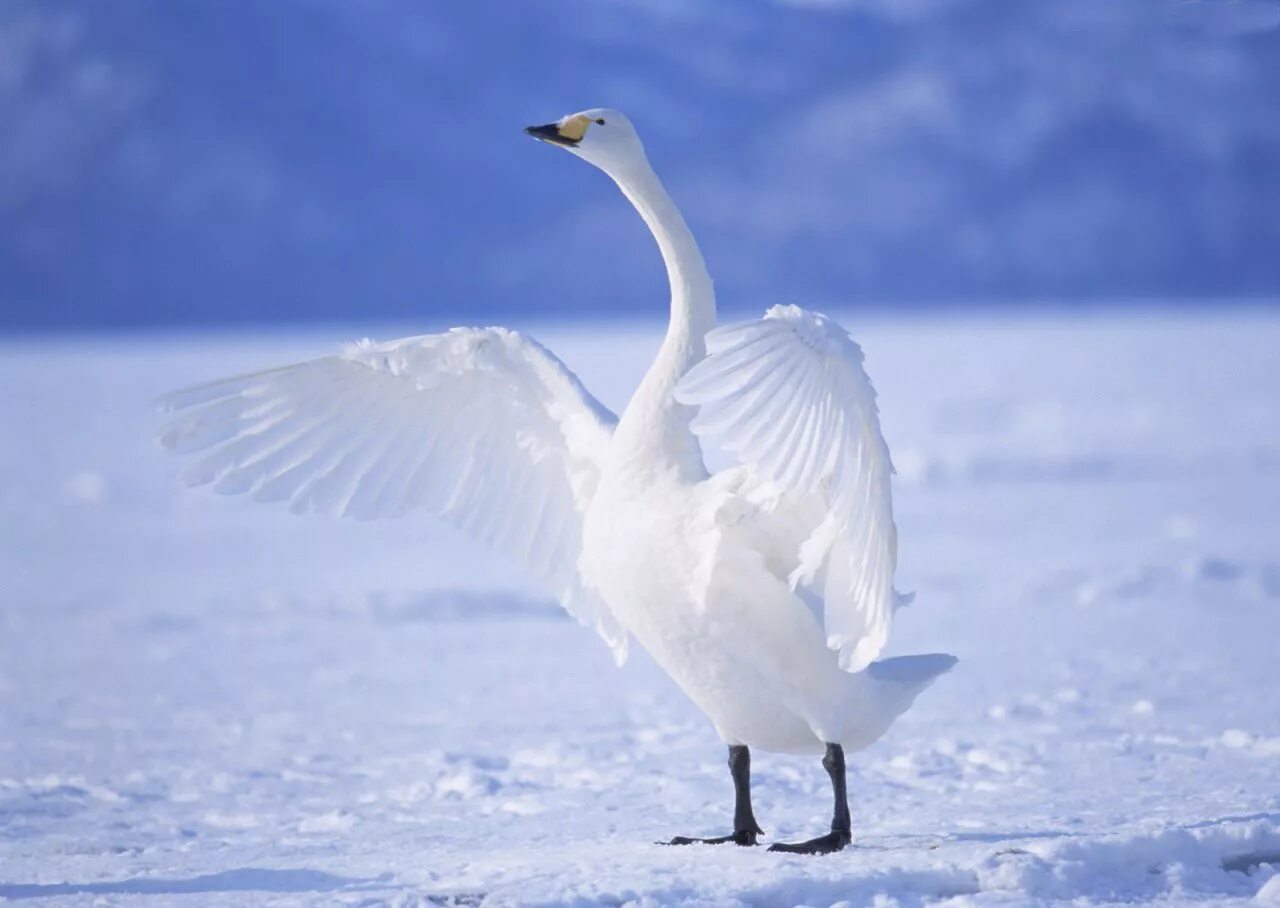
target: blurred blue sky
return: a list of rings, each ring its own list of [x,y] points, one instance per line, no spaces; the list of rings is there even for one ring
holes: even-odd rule
[[[666,302],[662,270],[644,228],[601,173],[521,134],[521,126],[597,104],[626,110],[703,244],[726,311],[790,301],[821,308],[1056,304],[1280,297],[1280,0],[1080,0],[1015,3],[986,0],[703,0],[523,0],[511,3],[404,0],[2,0],[0,17],[0,329],[392,320],[470,322],[510,315],[590,316],[660,314]]]

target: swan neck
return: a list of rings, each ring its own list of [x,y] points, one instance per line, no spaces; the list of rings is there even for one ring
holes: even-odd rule
[[[650,470],[673,471],[681,480],[696,481],[706,476],[698,441],[689,426],[695,410],[674,401],[674,388],[685,372],[705,355],[705,334],[714,327],[716,313],[713,287],[703,257],[686,222],[653,170],[646,163],[614,178],[652,232],[667,270],[671,293],[669,326],[661,349],[621,419],[615,439],[632,464]]]
[[[715,325],[715,301],[712,283],[703,258],[693,235],[679,210],[652,169],[647,163],[617,178],[619,186],[643,219],[656,240],[666,268],[671,294],[671,317],[668,336],[677,335],[696,344],[698,358],[702,355],[702,336]]]

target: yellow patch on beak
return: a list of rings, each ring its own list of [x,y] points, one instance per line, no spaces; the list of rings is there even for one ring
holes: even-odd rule
[[[591,119],[584,115],[576,115],[568,118],[559,125],[557,131],[562,138],[575,143],[581,141],[591,123]]]

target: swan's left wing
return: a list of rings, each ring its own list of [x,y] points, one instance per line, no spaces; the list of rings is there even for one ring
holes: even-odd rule
[[[395,516],[417,509],[432,512],[517,561],[583,623],[596,628],[622,660],[626,635],[606,607],[583,583],[576,564],[581,550],[583,513],[592,498],[616,420],[548,350],[526,336],[501,328],[458,328],[447,332],[384,343],[361,342],[336,355],[175,392],[160,400],[162,408],[179,412],[161,433],[162,444],[180,453],[205,452],[181,476],[188,485],[211,484],[217,492],[288,503],[290,510],[369,519]]]
[[[860,672],[878,656],[887,641],[893,612],[901,600],[893,587],[897,543],[890,492],[891,461],[880,429],[874,389],[864,370],[862,350],[837,323],[823,315],[792,306],[770,308],[763,319],[719,328],[707,335],[708,355],[684,376],[675,390],[678,401],[700,407],[692,427],[697,434],[715,436],[723,448],[738,455],[761,478],[775,484],[807,512],[824,515],[788,542],[795,550],[780,554],[791,568],[789,584],[809,602],[821,602],[820,615],[830,648],[838,651],[841,668]]]

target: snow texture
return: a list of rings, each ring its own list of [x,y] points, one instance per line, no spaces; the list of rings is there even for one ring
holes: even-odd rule
[[[657,847],[655,839],[727,832],[732,802],[723,750],[707,723],[642,653],[618,671],[606,647],[503,563],[427,517],[368,523],[308,517],[179,487],[180,464],[156,447],[150,399],[173,387],[340,350],[337,337],[273,335],[0,343],[0,644],[0,899],[40,905],[435,905],[452,904],[947,905],[1280,903],[1280,550],[1279,317],[1251,314],[1024,321],[874,321],[833,311],[864,349],[895,463],[901,587],[917,591],[916,604],[899,612],[888,654],[946,650],[962,659],[880,742],[848,761],[856,847],[822,859],[766,853],[763,849]],[[528,327],[616,411],[643,372],[661,334],[657,325],[632,330]],[[817,760],[754,755],[755,811],[770,840],[805,838],[824,830],[830,794]]]

